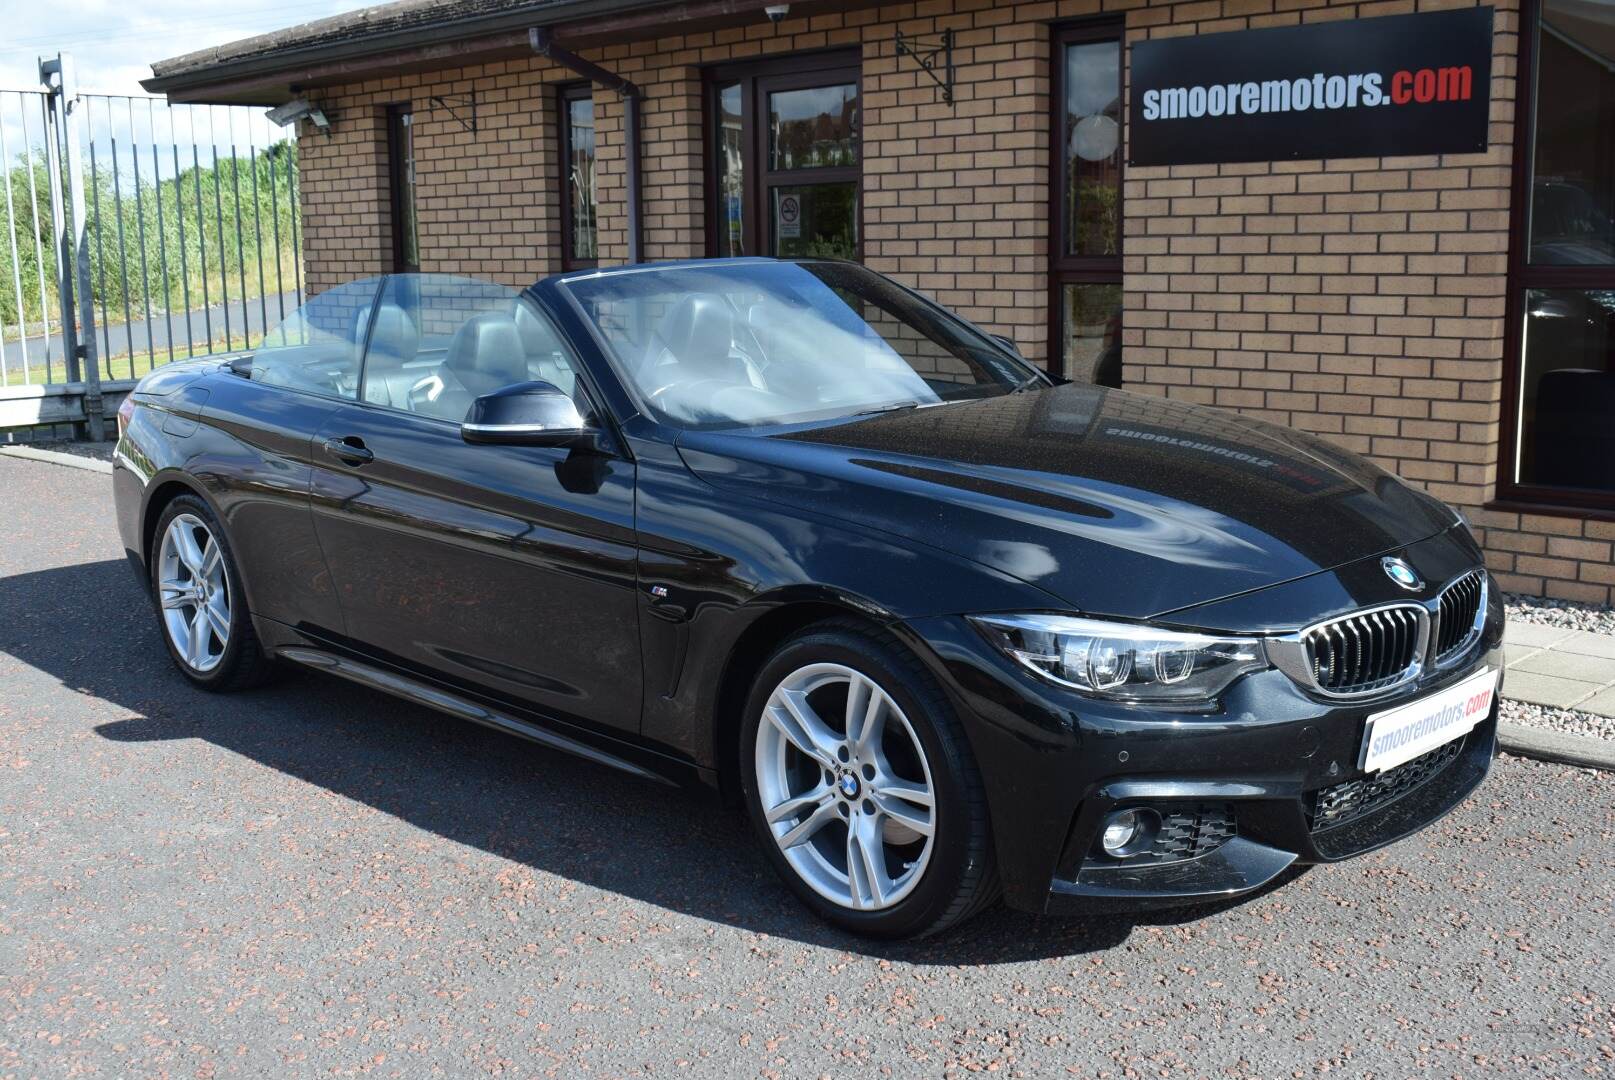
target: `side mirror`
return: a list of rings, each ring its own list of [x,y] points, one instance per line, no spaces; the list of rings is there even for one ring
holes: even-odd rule
[[[461,428],[462,438],[468,443],[561,447],[592,445],[596,431],[578,411],[571,397],[549,382],[533,381],[511,385],[475,399]]]

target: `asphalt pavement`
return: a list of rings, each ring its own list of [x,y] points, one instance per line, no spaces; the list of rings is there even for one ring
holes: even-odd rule
[[[773,878],[734,811],[309,673],[252,692],[220,697],[192,691],[169,666],[149,607],[120,553],[105,475],[38,462],[0,459],[0,1077],[95,1075],[254,1076],[952,1076],[989,1071],[1013,1077],[1615,1075],[1615,780],[1611,774],[1505,758],[1471,801],[1419,836],[1353,862],[1315,869],[1245,902],[1175,913],[1056,920],[993,910],[939,941],[881,946],[816,925]]]

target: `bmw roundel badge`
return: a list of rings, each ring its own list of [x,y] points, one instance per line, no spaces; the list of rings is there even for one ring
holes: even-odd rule
[[[1396,584],[1409,591],[1420,591],[1424,586],[1424,582],[1408,563],[1401,558],[1388,556],[1381,560],[1382,567],[1387,576]]]

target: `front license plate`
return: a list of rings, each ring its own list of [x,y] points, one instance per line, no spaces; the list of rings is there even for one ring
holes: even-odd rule
[[[1372,774],[1405,763],[1467,732],[1490,713],[1500,673],[1495,669],[1488,669],[1448,689],[1391,710],[1371,715],[1367,720],[1359,769]]]

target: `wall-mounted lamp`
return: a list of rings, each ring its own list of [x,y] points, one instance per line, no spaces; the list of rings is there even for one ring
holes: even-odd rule
[[[266,117],[272,122],[282,127],[294,124],[306,118],[318,129],[330,135],[331,120],[323,110],[305,99],[294,99],[265,112]]]

